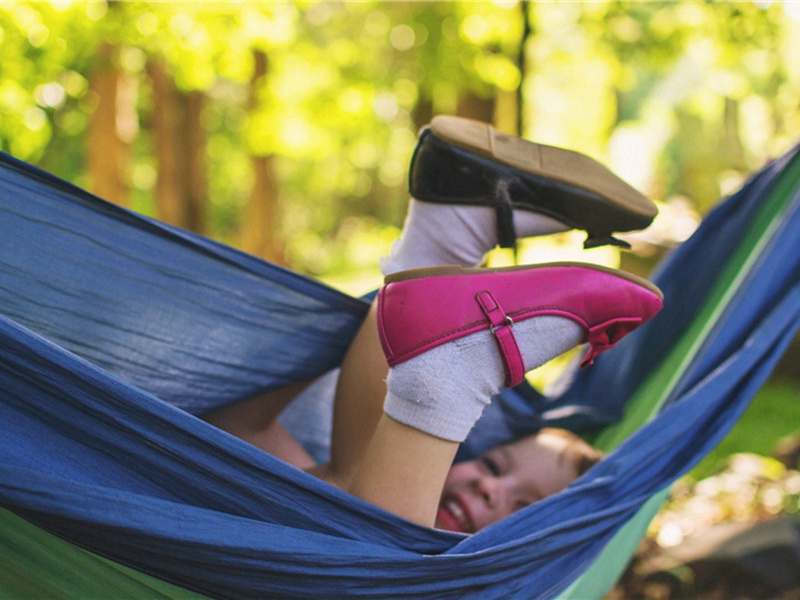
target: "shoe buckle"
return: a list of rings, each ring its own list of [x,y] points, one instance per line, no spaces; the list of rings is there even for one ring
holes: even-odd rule
[[[513,319],[509,315],[505,315],[505,322],[497,325],[491,325],[490,329],[493,335],[497,336],[497,330],[503,327],[512,327],[513,329],[514,323]]]

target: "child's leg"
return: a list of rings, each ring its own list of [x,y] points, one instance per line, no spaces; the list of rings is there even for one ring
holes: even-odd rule
[[[471,272],[433,271],[433,276],[419,279],[396,277],[379,292],[377,320],[381,344],[390,365],[383,415],[348,490],[357,496],[409,520],[431,527],[434,523],[442,488],[456,451],[482,413],[487,402],[505,385],[517,385],[526,372],[548,361],[584,340],[591,343],[590,359],[610,347],[661,309],[660,291],[644,281],[597,267],[564,264],[494,271],[478,270]]]
[[[310,470],[311,473],[343,489],[347,489],[365,454],[382,414],[382,405],[386,392],[386,379],[388,367],[381,349],[376,320],[376,306],[373,305],[348,350],[342,363],[335,395],[331,443],[330,463]]]
[[[390,418],[384,414],[381,418],[363,462],[348,491],[358,497],[410,521],[427,526],[433,526],[446,477],[453,462],[459,443],[434,436]]]
[[[380,343],[376,318],[377,306],[373,305],[343,361],[335,398],[330,463],[308,470],[313,474],[380,507],[418,523],[432,524],[445,478],[454,458],[459,443],[440,439],[387,417],[382,410],[387,391],[386,379],[389,371]]]

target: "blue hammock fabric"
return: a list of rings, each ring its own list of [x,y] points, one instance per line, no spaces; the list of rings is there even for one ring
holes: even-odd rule
[[[13,158],[0,157],[0,505],[81,547],[181,586],[216,597],[405,597],[544,598],[559,595],[592,563],[615,533],[648,499],[694,465],[732,426],[792,339],[800,323],[800,197],[797,189],[740,291],[728,300],[725,312],[658,417],[619,446],[608,458],[565,491],[468,537],[416,526],[341,492],[216,429],[193,416],[260,391],[324,373],[337,364],[366,310],[366,303],[210,241],[120,209]],[[712,214],[694,236],[669,259],[657,279],[666,295],[666,311],[580,375],[565,397],[520,406],[518,393],[497,402],[533,426],[552,416],[590,426],[617,418],[628,396],[673,347],[700,307],[749,217],[784,173],[800,169],[797,149],[771,165]],[[512,436],[519,432],[494,411],[482,420],[472,447],[497,434]]]

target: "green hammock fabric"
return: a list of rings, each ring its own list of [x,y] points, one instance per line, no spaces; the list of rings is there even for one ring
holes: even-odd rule
[[[4,509],[0,509],[0,565],[0,598],[65,598],[86,599],[113,598],[117,600],[166,599],[192,600],[205,597],[188,590],[175,586],[82,549],[47,532]]]

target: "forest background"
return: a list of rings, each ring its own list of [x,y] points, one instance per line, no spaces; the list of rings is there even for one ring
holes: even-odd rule
[[[582,251],[582,236],[574,233],[526,242],[519,256],[521,261],[584,260],[646,273],[669,249],[690,235],[703,215],[753,172],[800,141],[800,3],[771,1],[715,2],[525,2],[157,2],[22,2],[3,0],[0,11],[0,148],[126,207],[200,233],[360,295],[380,284],[377,261],[400,231],[407,204],[407,169],[418,131],[436,114],[454,114],[492,122],[502,131],[585,152],[609,166],[659,203],[661,214],[648,231],[629,235],[633,253],[610,248]],[[800,372],[796,346],[749,414],[696,476],[708,476],[735,450],[768,454],[777,440],[797,429]],[[510,253],[496,250],[491,259],[495,265],[512,261]],[[798,512],[785,498],[777,511]]]

